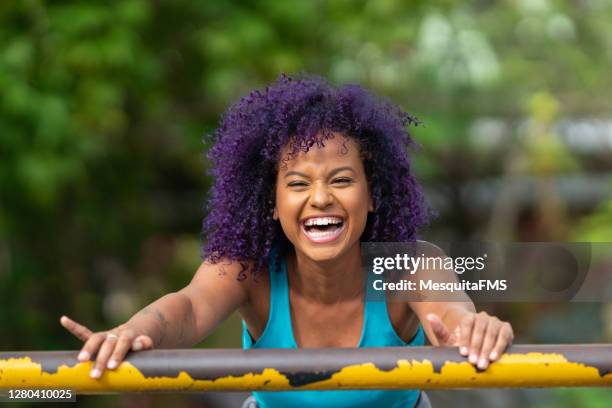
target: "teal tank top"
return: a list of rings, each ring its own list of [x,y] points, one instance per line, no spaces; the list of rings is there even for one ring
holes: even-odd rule
[[[260,408],[282,408],[286,407],[307,408],[337,408],[341,407],[362,408],[368,407],[409,408],[414,406],[419,396],[419,390],[354,390],[326,391],[284,391],[252,392]],[[290,311],[286,262],[281,258],[279,271],[275,268],[274,251],[271,252],[269,265],[270,287],[270,306],[267,324],[260,338],[254,343],[243,320],[243,349],[276,348],[297,348],[293,333]],[[422,346],[425,341],[423,329],[419,324],[417,333],[410,343],[404,342],[396,333],[388,317],[387,303],[383,301],[366,301],[362,332],[358,348],[373,347]],[[367,290],[372,290],[369,283]]]

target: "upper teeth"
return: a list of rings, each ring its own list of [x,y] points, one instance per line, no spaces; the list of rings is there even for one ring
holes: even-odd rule
[[[305,221],[305,225],[308,226],[317,225],[321,225],[338,224],[342,222],[342,219],[337,217],[324,217],[322,218],[311,218]]]

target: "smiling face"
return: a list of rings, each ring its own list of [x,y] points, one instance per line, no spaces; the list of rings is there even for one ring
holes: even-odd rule
[[[324,147],[313,146],[307,153],[301,152],[285,162],[286,166],[281,166],[277,175],[276,192],[276,205],[274,209],[274,218],[280,220],[283,231],[298,253],[302,254],[314,261],[323,261],[333,259],[345,254],[359,244],[359,239],[365,229],[368,211],[373,211],[372,201],[369,194],[367,181],[362,161],[360,157],[358,144],[351,138],[346,139],[341,135],[336,134],[332,139],[326,140]],[[281,153],[281,157],[287,157],[287,147]]]

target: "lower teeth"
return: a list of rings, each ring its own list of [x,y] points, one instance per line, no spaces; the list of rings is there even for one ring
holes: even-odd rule
[[[314,238],[323,238],[335,235],[339,228],[334,228],[333,230],[325,231],[307,231],[308,235]]]

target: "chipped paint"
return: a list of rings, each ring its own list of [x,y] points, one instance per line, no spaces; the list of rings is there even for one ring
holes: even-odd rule
[[[131,362],[125,361],[116,370],[108,371],[98,380],[91,379],[88,375],[94,363],[58,364],[52,373],[43,370],[41,363],[29,356],[14,358],[0,359],[0,390],[15,388],[69,388],[81,393],[95,393],[137,391],[198,391],[283,390],[382,389],[504,387],[596,386],[612,386],[612,373],[601,373],[598,368],[578,362],[569,361],[563,354],[534,352],[506,354],[484,371],[479,371],[465,361],[446,361],[439,365],[440,369],[435,371],[433,362],[427,359],[418,360],[398,359],[392,369],[381,369],[371,362],[340,367],[324,379],[293,387],[289,380],[290,374],[283,374],[275,368],[264,368],[258,372],[245,372],[240,375],[228,375],[207,379],[196,379],[185,371],[181,371],[175,376],[147,376]]]
[[[34,362],[28,357],[16,359],[0,360],[0,389],[23,388],[62,388],[71,389],[85,393],[98,393],[118,391],[162,391],[228,390],[260,390],[269,389],[278,390],[290,388],[287,378],[273,369],[265,369],[259,374],[246,374],[240,377],[228,376],[212,380],[194,380],[190,375],[183,371],[175,377],[146,377],[133,365],[128,362],[123,362],[117,369],[105,371],[102,377],[97,380],[90,378],[89,374],[93,366],[93,362],[79,363],[73,366],[61,365],[54,374],[43,372],[41,364]]]
[[[302,387],[301,389],[342,389],[365,388],[371,389],[404,388],[418,388],[422,389],[439,388],[504,387],[539,387],[562,386],[612,386],[612,374],[601,376],[596,368],[579,363],[569,362],[561,355],[537,353],[504,355],[499,361],[494,363],[485,371],[480,371],[467,362],[447,362],[443,364],[439,373],[435,372],[431,361],[415,361],[399,360],[396,368],[389,371],[381,371],[372,363],[346,367],[333,375],[331,379]]]

